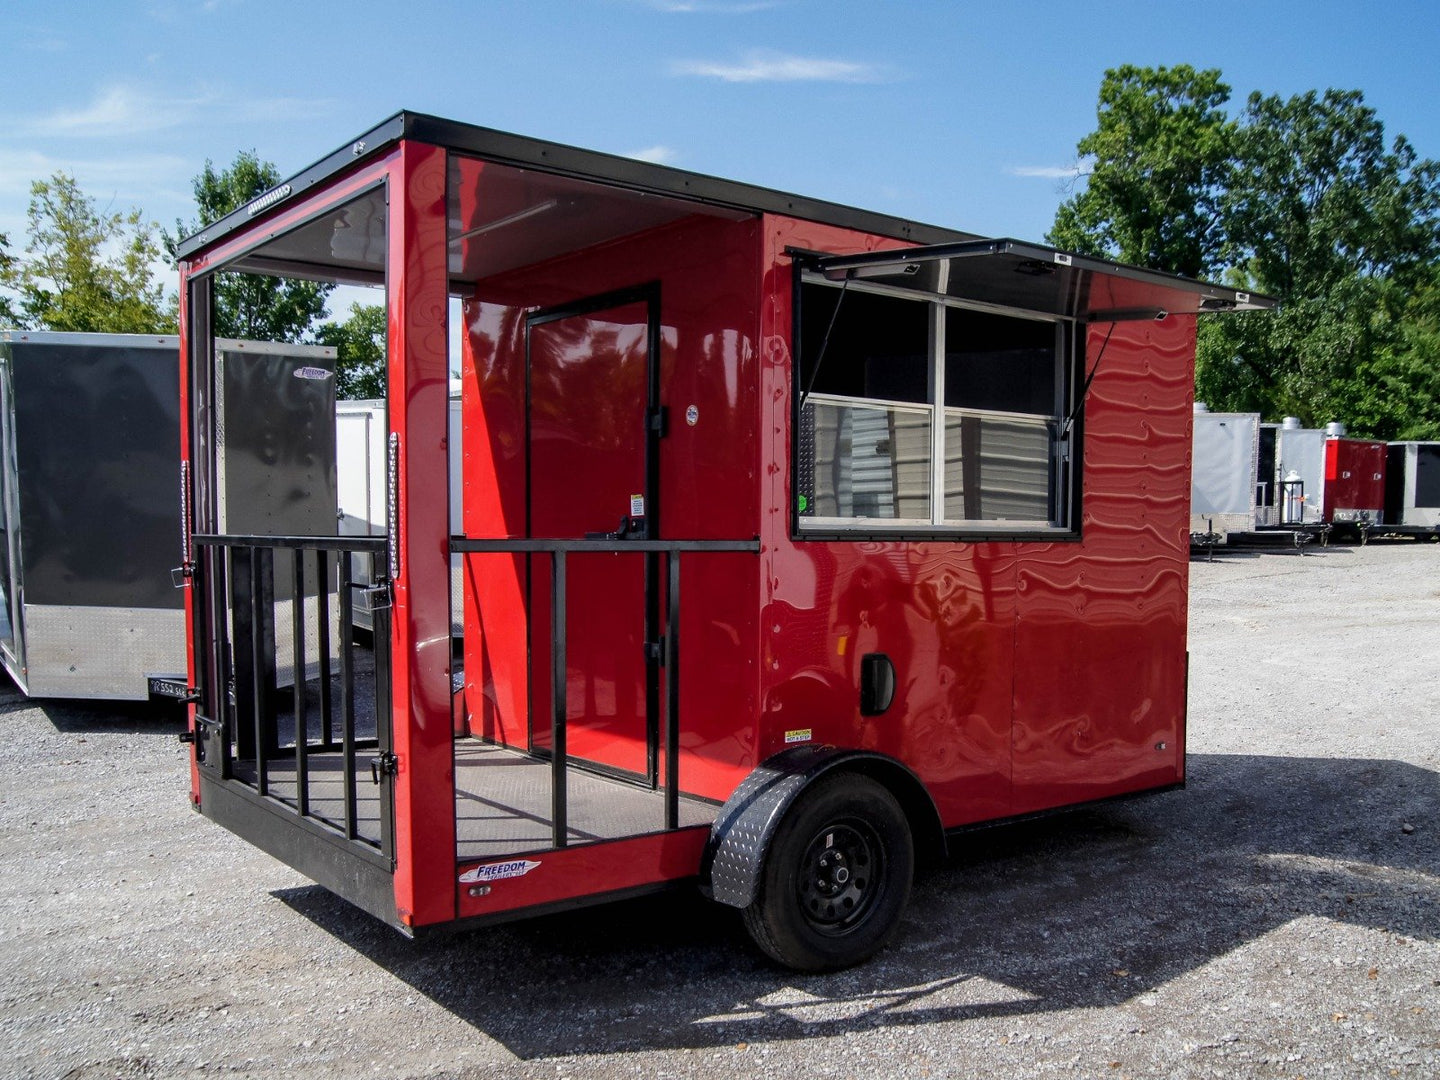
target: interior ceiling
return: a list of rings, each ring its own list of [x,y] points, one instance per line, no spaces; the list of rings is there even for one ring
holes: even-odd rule
[[[266,243],[237,264],[236,269],[245,269],[248,262],[258,269],[279,263],[333,269],[340,280],[353,279],[369,282],[373,274],[384,274],[386,251],[386,201],[384,187],[377,187],[309,222]]]
[[[749,215],[741,212],[452,155],[448,199],[449,272],[452,279],[473,282],[697,215],[739,220]]]

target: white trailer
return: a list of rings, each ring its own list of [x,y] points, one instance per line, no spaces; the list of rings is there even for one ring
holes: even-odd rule
[[[1221,543],[1231,533],[1252,531],[1258,524],[1257,482],[1259,478],[1260,416],[1254,413],[1211,413],[1203,403],[1196,402],[1194,409],[1192,444],[1191,533],[1198,535],[1214,534]]]

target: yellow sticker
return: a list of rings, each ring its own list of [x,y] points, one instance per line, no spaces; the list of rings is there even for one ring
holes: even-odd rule
[[[785,744],[791,744],[810,742],[812,738],[812,729],[807,728],[805,729],[798,729],[785,732]]]

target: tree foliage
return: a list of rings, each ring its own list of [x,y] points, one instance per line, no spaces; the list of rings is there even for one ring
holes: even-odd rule
[[[315,332],[316,342],[337,347],[337,397],[346,400],[382,398],[386,391],[386,360],[387,320],[385,306],[352,303],[348,318],[343,322],[331,322],[320,325]]]
[[[0,289],[13,290],[17,283],[18,266],[16,261],[9,251],[8,234],[0,233]],[[11,297],[0,293],[0,328],[19,327],[20,321]]]
[[[1097,129],[1078,148],[1097,158],[1087,187],[1059,208],[1051,241],[1190,276],[1213,276],[1280,300],[1277,311],[1202,319],[1197,348],[1196,395],[1214,408],[1260,412],[1270,421],[1294,414],[1310,425],[1341,419],[1353,432],[1383,438],[1440,436],[1440,284],[1434,267],[1440,258],[1440,165],[1421,159],[1403,136],[1387,142],[1383,124],[1358,91],[1327,90],[1286,97],[1251,94],[1237,121],[1220,112],[1229,94],[1214,71],[1121,68],[1105,74]],[[1175,198],[1161,195],[1172,184]]]
[[[1188,65],[1154,69],[1126,66],[1107,72],[1100,88],[1096,130],[1082,138],[1076,147],[1083,160],[1091,161],[1085,187],[1060,207],[1049,240],[1061,247],[1192,276],[1210,274],[1224,238],[1217,226],[1217,202],[1223,192],[1237,126],[1222,112],[1231,92],[1216,70],[1197,71]]]
[[[311,334],[317,322],[326,316],[326,300],[333,285],[254,274],[220,273],[215,280],[212,320],[215,336],[243,339],[300,342]],[[180,239],[198,232],[275,187],[282,179],[272,163],[261,161],[253,151],[241,151],[229,167],[219,171],[209,159],[192,185],[198,216],[188,224],[177,219],[175,234],[165,233],[165,244],[173,261]]]
[[[155,227],[136,210],[125,213],[100,211],[70,175],[58,171],[52,178],[32,183],[28,215],[26,258],[16,260],[7,256],[1,271],[16,292],[19,311],[8,314],[27,327],[74,332],[165,333],[175,330],[175,301],[155,278],[154,268],[162,255],[154,239]]]

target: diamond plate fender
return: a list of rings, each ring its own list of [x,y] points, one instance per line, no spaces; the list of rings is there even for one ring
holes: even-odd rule
[[[903,763],[872,752],[808,745],[788,749],[762,762],[735,790],[715,818],[701,863],[700,890],[711,899],[740,909],[750,906],[756,894],[768,847],[787,811],[806,788],[820,777],[840,768],[873,778],[886,785],[905,809],[918,850],[943,856],[945,840],[937,809],[921,781]]]

